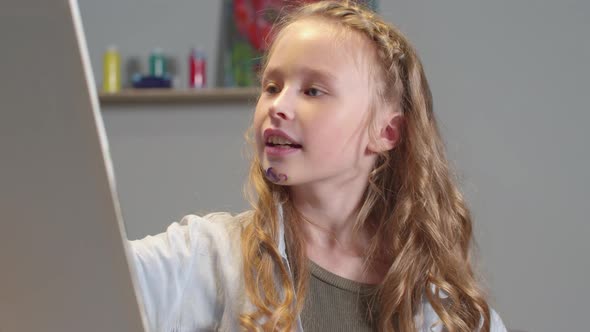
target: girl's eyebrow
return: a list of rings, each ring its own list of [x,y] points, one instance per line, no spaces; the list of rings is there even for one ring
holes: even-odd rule
[[[335,75],[327,71],[321,69],[309,67],[301,67],[296,70],[296,74],[314,79],[317,79],[323,81],[334,81],[338,78]],[[267,68],[263,74],[263,78],[272,77],[283,77],[284,73],[281,69],[277,67]]]

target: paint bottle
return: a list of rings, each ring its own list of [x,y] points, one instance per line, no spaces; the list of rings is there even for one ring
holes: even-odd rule
[[[189,88],[204,88],[206,85],[206,58],[204,52],[199,49],[192,48],[188,58],[189,64],[188,63],[189,71],[189,83],[188,81]]]
[[[113,93],[121,91],[121,59],[120,55],[116,46],[112,45],[109,46],[104,54],[103,61],[103,92]]]
[[[157,77],[164,77],[166,73],[166,60],[164,56],[163,52],[161,48],[155,48],[151,53],[149,59],[149,72],[150,76]]]

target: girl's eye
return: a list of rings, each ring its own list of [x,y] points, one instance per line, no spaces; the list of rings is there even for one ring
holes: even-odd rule
[[[316,88],[309,88],[304,91],[305,94],[312,97],[317,97],[323,94],[324,93],[320,90]]]
[[[267,84],[264,88],[264,92],[271,94],[274,94],[279,92],[279,88],[274,84]]]

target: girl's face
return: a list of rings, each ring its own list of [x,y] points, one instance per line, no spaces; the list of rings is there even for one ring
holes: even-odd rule
[[[339,26],[316,19],[304,19],[291,24],[282,31],[275,44],[262,78],[262,92],[256,107],[254,122],[255,135],[259,159],[269,179],[279,184],[297,185],[321,181],[341,181],[368,174],[374,162],[375,154],[366,149],[369,142],[367,126],[370,99],[368,62],[366,58],[370,45],[354,32],[344,33]]]

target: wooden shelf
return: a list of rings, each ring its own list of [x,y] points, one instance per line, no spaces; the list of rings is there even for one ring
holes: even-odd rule
[[[111,93],[99,92],[99,99],[102,104],[134,104],[157,103],[207,103],[222,102],[255,101],[259,93],[259,88],[255,87],[249,87],[245,88],[215,88],[193,89],[139,89],[125,89],[116,93]]]

